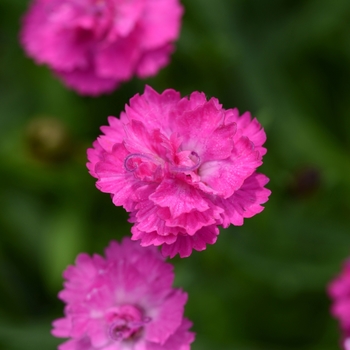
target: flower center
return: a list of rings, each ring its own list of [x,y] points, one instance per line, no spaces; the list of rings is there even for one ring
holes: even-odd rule
[[[133,173],[135,177],[142,181],[155,181],[159,180],[162,176],[162,169],[160,165],[156,164],[154,159],[150,155],[144,154],[138,154],[134,153],[136,154],[131,154],[125,158],[124,162],[124,166],[127,171]]]
[[[177,165],[173,165],[171,168],[172,171],[177,172],[191,172],[195,170],[199,167],[201,163],[201,159],[197,152],[193,151],[183,151],[176,154],[176,161]]]
[[[152,320],[147,317],[143,317],[142,313],[139,309],[134,306],[130,305],[124,305],[117,308],[113,308],[108,311],[106,316],[107,320],[110,324],[108,333],[111,339],[115,341],[134,340],[140,337],[142,333],[144,325]]]
[[[127,156],[124,161],[124,167],[128,172],[132,172],[134,176],[143,181],[157,181],[161,180],[164,174],[164,171],[170,170],[170,172],[179,173],[189,173],[198,169],[201,164],[201,157],[194,151],[183,151],[176,153],[173,160],[162,160],[152,155],[148,154],[134,153]],[[164,165],[168,162],[168,166]]]

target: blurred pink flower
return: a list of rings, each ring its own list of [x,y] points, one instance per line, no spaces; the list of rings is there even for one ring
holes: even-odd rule
[[[183,10],[178,0],[33,0],[28,12],[24,18],[21,34],[21,41],[27,53],[31,57],[39,64],[47,64],[64,83],[69,87],[84,95],[97,95],[110,92],[116,88],[121,82],[131,79],[135,74],[141,78],[155,75],[160,69],[168,64],[170,54],[174,51],[173,42],[178,38]]]
[[[75,266],[69,266],[64,273],[65,282],[64,289],[59,294],[59,298],[66,303],[65,312],[65,317],[54,321],[52,334],[57,337],[72,338],[59,346],[59,350],[124,350],[128,349],[147,350],[190,350],[190,344],[194,339],[194,334],[188,331],[192,323],[183,317],[184,307],[188,295],[179,289],[172,288],[174,277],[172,265],[164,261],[160,253],[153,247],[143,248],[128,239],[124,239],[121,244],[112,241],[105,251],[106,258],[96,255],[90,256],[86,254],[78,255]]]
[[[165,90],[161,95],[146,85],[144,94],[134,96],[121,114],[120,119],[109,117],[109,125],[101,128],[103,134],[93,144],[93,148],[88,150],[88,167],[91,175],[98,179],[96,185],[103,192],[112,194],[113,203],[117,206],[123,206],[130,214],[130,221],[135,224],[132,228],[132,240],[141,240],[141,246],[162,245],[162,255],[172,257],[179,253],[181,257],[188,257],[193,250],[204,250],[207,244],[214,244],[219,233],[218,226],[243,225],[243,219],[251,217],[263,210],[261,204],[266,202],[271,192],[263,186],[269,181],[266,176],[256,173],[256,168],[262,164],[262,156],[267,152],[263,145],[267,136],[258,121],[247,112],[240,116],[237,109],[224,110],[215,97],[207,101],[204,93],[194,92],[188,97],[181,98],[179,93],[171,89]]]
[[[339,321],[340,327],[342,331],[342,345],[345,350],[350,350],[350,260],[347,260],[343,265],[343,269],[337,277],[332,280],[328,286],[328,293],[332,300],[331,310],[331,314]]]

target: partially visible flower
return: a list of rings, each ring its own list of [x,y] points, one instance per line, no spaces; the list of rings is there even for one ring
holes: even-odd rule
[[[135,75],[142,78],[154,75],[163,67],[168,64],[170,55],[174,49],[173,42],[178,38],[183,10],[178,0],[33,0],[28,12],[24,18],[21,34],[21,41],[27,53],[31,57],[39,64],[47,64],[54,72],[69,87],[84,95],[96,95],[113,91],[121,82],[129,80]]]
[[[231,224],[242,225],[244,218],[249,218],[263,210],[261,204],[267,202],[270,191],[263,186],[269,181],[266,176],[256,173],[256,168],[262,164],[262,156],[267,152],[263,146],[266,136],[260,124],[248,112],[240,116],[237,109],[225,110],[216,98],[212,98],[208,101],[203,93],[195,92],[188,97],[181,98],[179,93],[170,89],[159,94],[147,85],[144,94],[134,96],[119,119],[112,117],[108,117],[109,125],[101,128],[103,133],[88,151],[88,167],[91,175],[98,179],[96,185],[101,191],[112,194],[113,203],[118,206],[122,206],[130,213],[130,221],[135,224],[132,228],[132,240],[141,240],[141,246],[153,245],[162,247],[162,254],[172,257],[179,253],[181,257],[188,257],[193,250],[204,250],[207,244],[214,244],[219,233],[218,224],[226,228]]]
[[[328,287],[328,293],[332,300],[331,310],[331,314],[338,320],[342,333],[342,345],[345,350],[350,350],[350,259],[344,262],[342,270],[338,276],[331,281]]]
[[[64,290],[59,293],[59,298],[66,303],[64,318],[54,321],[52,335],[59,337],[72,338],[59,346],[59,350],[125,350],[129,349],[142,350],[190,350],[190,344],[194,339],[194,334],[188,331],[192,323],[183,317],[184,307],[188,295],[179,289],[172,288],[174,277],[172,265],[164,261],[160,253],[154,247],[143,248],[128,239],[124,239],[121,244],[112,241],[105,251],[106,258],[96,255],[91,257],[86,254],[78,255],[75,266],[69,266],[64,273],[65,280]]]

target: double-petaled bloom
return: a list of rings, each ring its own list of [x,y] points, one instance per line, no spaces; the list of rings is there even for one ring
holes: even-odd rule
[[[62,81],[69,87],[84,95],[96,95],[113,91],[121,82],[129,80],[135,75],[142,78],[154,75],[163,67],[168,64],[170,56],[174,49],[174,41],[178,38],[183,10],[178,0],[33,0],[29,9],[24,18],[21,34],[21,41],[27,53],[31,57],[39,64],[47,64]]]
[[[59,346],[59,350],[189,350],[191,344],[194,339],[194,334],[190,332],[191,322],[183,317],[184,307],[187,300],[187,294],[181,290],[172,287],[174,276],[172,265],[165,262],[160,253],[153,247],[144,248],[129,239],[124,239],[122,243],[111,242],[105,251],[106,258],[96,255],[91,257],[86,254],[81,254],[77,257],[75,266],[69,266],[64,273],[65,282],[64,289],[59,294],[59,298],[66,303],[65,312],[65,317],[54,321],[52,334],[58,337],[71,338]]]
[[[171,89],[165,90],[161,95],[146,85],[144,94],[134,96],[121,114],[120,118],[108,117],[109,126],[103,126],[101,130],[104,134],[93,143],[93,148],[88,150],[88,167],[91,175],[97,178],[96,186],[103,192],[111,193],[113,203],[117,206],[123,206],[130,214],[130,221],[134,224],[132,228],[132,239],[141,241],[142,246],[154,245],[161,246],[163,255],[173,257],[178,253],[182,257],[188,257],[193,250],[204,250],[207,244],[214,244],[219,233],[218,226],[242,225],[244,218],[249,218],[263,210],[261,204],[267,202],[270,191],[264,187],[268,180],[266,176],[256,172],[266,151],[263,145],[266,139],[265,133],[258,121],[247,112],[240,116],[237,109],[225,110],[215,97],[208,101],[203,93],[195,92],[188,97],[181,98],[179,93]]]

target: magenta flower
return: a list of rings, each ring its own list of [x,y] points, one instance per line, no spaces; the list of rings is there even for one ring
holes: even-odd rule
[[[88,167],[91,175],[98,179],[96,185],[102,192],[111,193],[114,205],[123,206],[130,214],[130,221],[135,224],[132,228],[132,239],[141,241],[142,246],[154,245],[161,246],[163,255],[172,257],[179,253],[181,257],[188,257],[193,250],[204,250],[207,244],[214,244],[219,233],[218,226],[242,225],[244,218],[249,218],[263,210],[261,204],[267,201],[270,191],[263,186],[269,181],[266,176],[256,173],[256,168],[262,164],[262,157],[267,150],[262,146],[266,138],[265,133],[256,119],[252,120],[249,112],[240,116],[237,109],[224,110],[216,98],[212,98],[208,101],[203,93],[195,92],[188,98],[181,98],[179,93],[170,89],[159,94],[146,85],[144,94],[134,96],[119,119],[110,116],[108,120],[110,125],[101,128],[103,133],[88,151]]]
[[[331,310],[331,314],[339,321],[340,327],[342,331],[342,345],[345,350],[350,350],[350,260],[346,260],[344,264],[341,273],[329,284],[328,289],[328,293],[332,300]]]
[[[69,87],[84,95],[97,95],[110,92],[116,88],[121,82],[129,80],[135,75],[142,78],[154,75],[163,67],[168,64],[170,55],[174,49],[173,42],[178,38],[183,10],[178,0],[33,0],[28,12],[25,16],[21,33],[21,41],[27,53],[31,57],[39,64],[47,64],[62,81]]]
[[[165,262],[160,253],[154,247],[143,248],[128,239],[124,239],[122,243],[112,242],[106,250],[106,258],[96,255],[91,257],[86,254],[79,254],[76,260],[76,266],[69,266],[64,273],[64,290],[59,293],[59,298],[66,303],[64,318],[54,321],[52,335],[59,337],[66,337],[71,339],[59,346],[59,350],[125,350],[129,349],[142,350],[190,350],[190,344],[194,339],[194,334],[188,331],[192,323],[183,317],[184,307],[188,295],[179,289],[172,288],[174,277],[173,268],[171,264]]]

